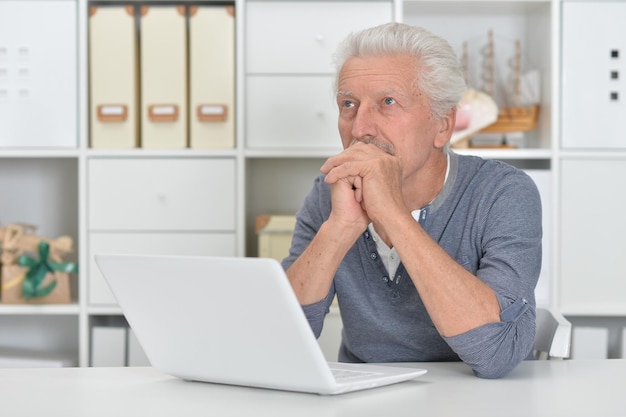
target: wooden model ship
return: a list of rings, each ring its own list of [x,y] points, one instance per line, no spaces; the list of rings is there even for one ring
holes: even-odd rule
[[[508,96],[511,106],[500,106],[496,122],[481,130],[481,133],[502,133],[530,131],[536,129],[539,109],[539,104],[522,105],[522,72],[521,57],[522,55],[520,42],[518,39],[515,43],[515,52],[512,61],[512,77],[511,84],[512,90]],[[485,52],[485,66],[484,70],[485,92],[492,97],[496,95],[495,85],[494,44],[492,31],[489,31],[488,38],[488,42]]]
[[[506,81],[499,80],[496,87],[493,32],[489,30],[487,46],[480,49],[483,56],[481,72],[482,89],[469,88],[457,107],[455,127],[450,142],[454,148],[483,147],[513,148],[518,146],[513,142],[523,140],[524,133],[536,129],[539,110],[539,73],[533,70],[522,75],[522,54],[520,42],[516,41],[513,59],[509,61],[512,76]],[[469,75],[469,55],[467,42],[464,42],[461,60],[467,86],[472,86]]]

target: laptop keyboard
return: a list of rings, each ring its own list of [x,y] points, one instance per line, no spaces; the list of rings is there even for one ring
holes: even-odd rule
[[[380,375],[382,374],[375,372],[362,371],[339,369],[331,369],[332,373],[335,378],[336,382],[344,382],[356,379],[360,379]]]

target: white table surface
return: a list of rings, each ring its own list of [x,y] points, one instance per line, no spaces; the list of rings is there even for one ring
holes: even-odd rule
[[[185,381],[168,376],[151,368],[67,368],[45,369],[0,369],[0,414],[4,416],[81,416],[149,416],[153,417],[210,416],[304,417],[345,416],[364,417],[467,416],[568,416],[626,416],[626,359],[608,360],[529,361],[523,363],[504,379],[486,380],[475,377],[466,365],[459,363],[417,363],[411,365],[428,369],[427,374],[414,380],[386,387],[334,396],[295,393]]]

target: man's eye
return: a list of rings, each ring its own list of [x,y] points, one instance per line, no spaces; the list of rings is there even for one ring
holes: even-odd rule
[[[395,99],[388,97],[384,99],[384,103],[387,105],[391,105],[396,103]]]
[[[351,108],[355,106],[355,103],[352,101],[347,100],[343,101],[343,107],[347,108]]]

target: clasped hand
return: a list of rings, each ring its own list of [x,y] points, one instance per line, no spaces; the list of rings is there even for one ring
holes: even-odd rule
[[[328,159],[319,170],[326,175],[325,182],[331,184],[332,202],[332,209],[331,216],[337,216],[340,221],[347,223],[360,225],[364,229],[371,221],[378,222],[392,215],[397,210],[403,210],[404,202],[402,198],[402,169],[399,159],[392,154],[393,150],[373,143],[364,143],[360,141],[355,141],[341,153]]]

